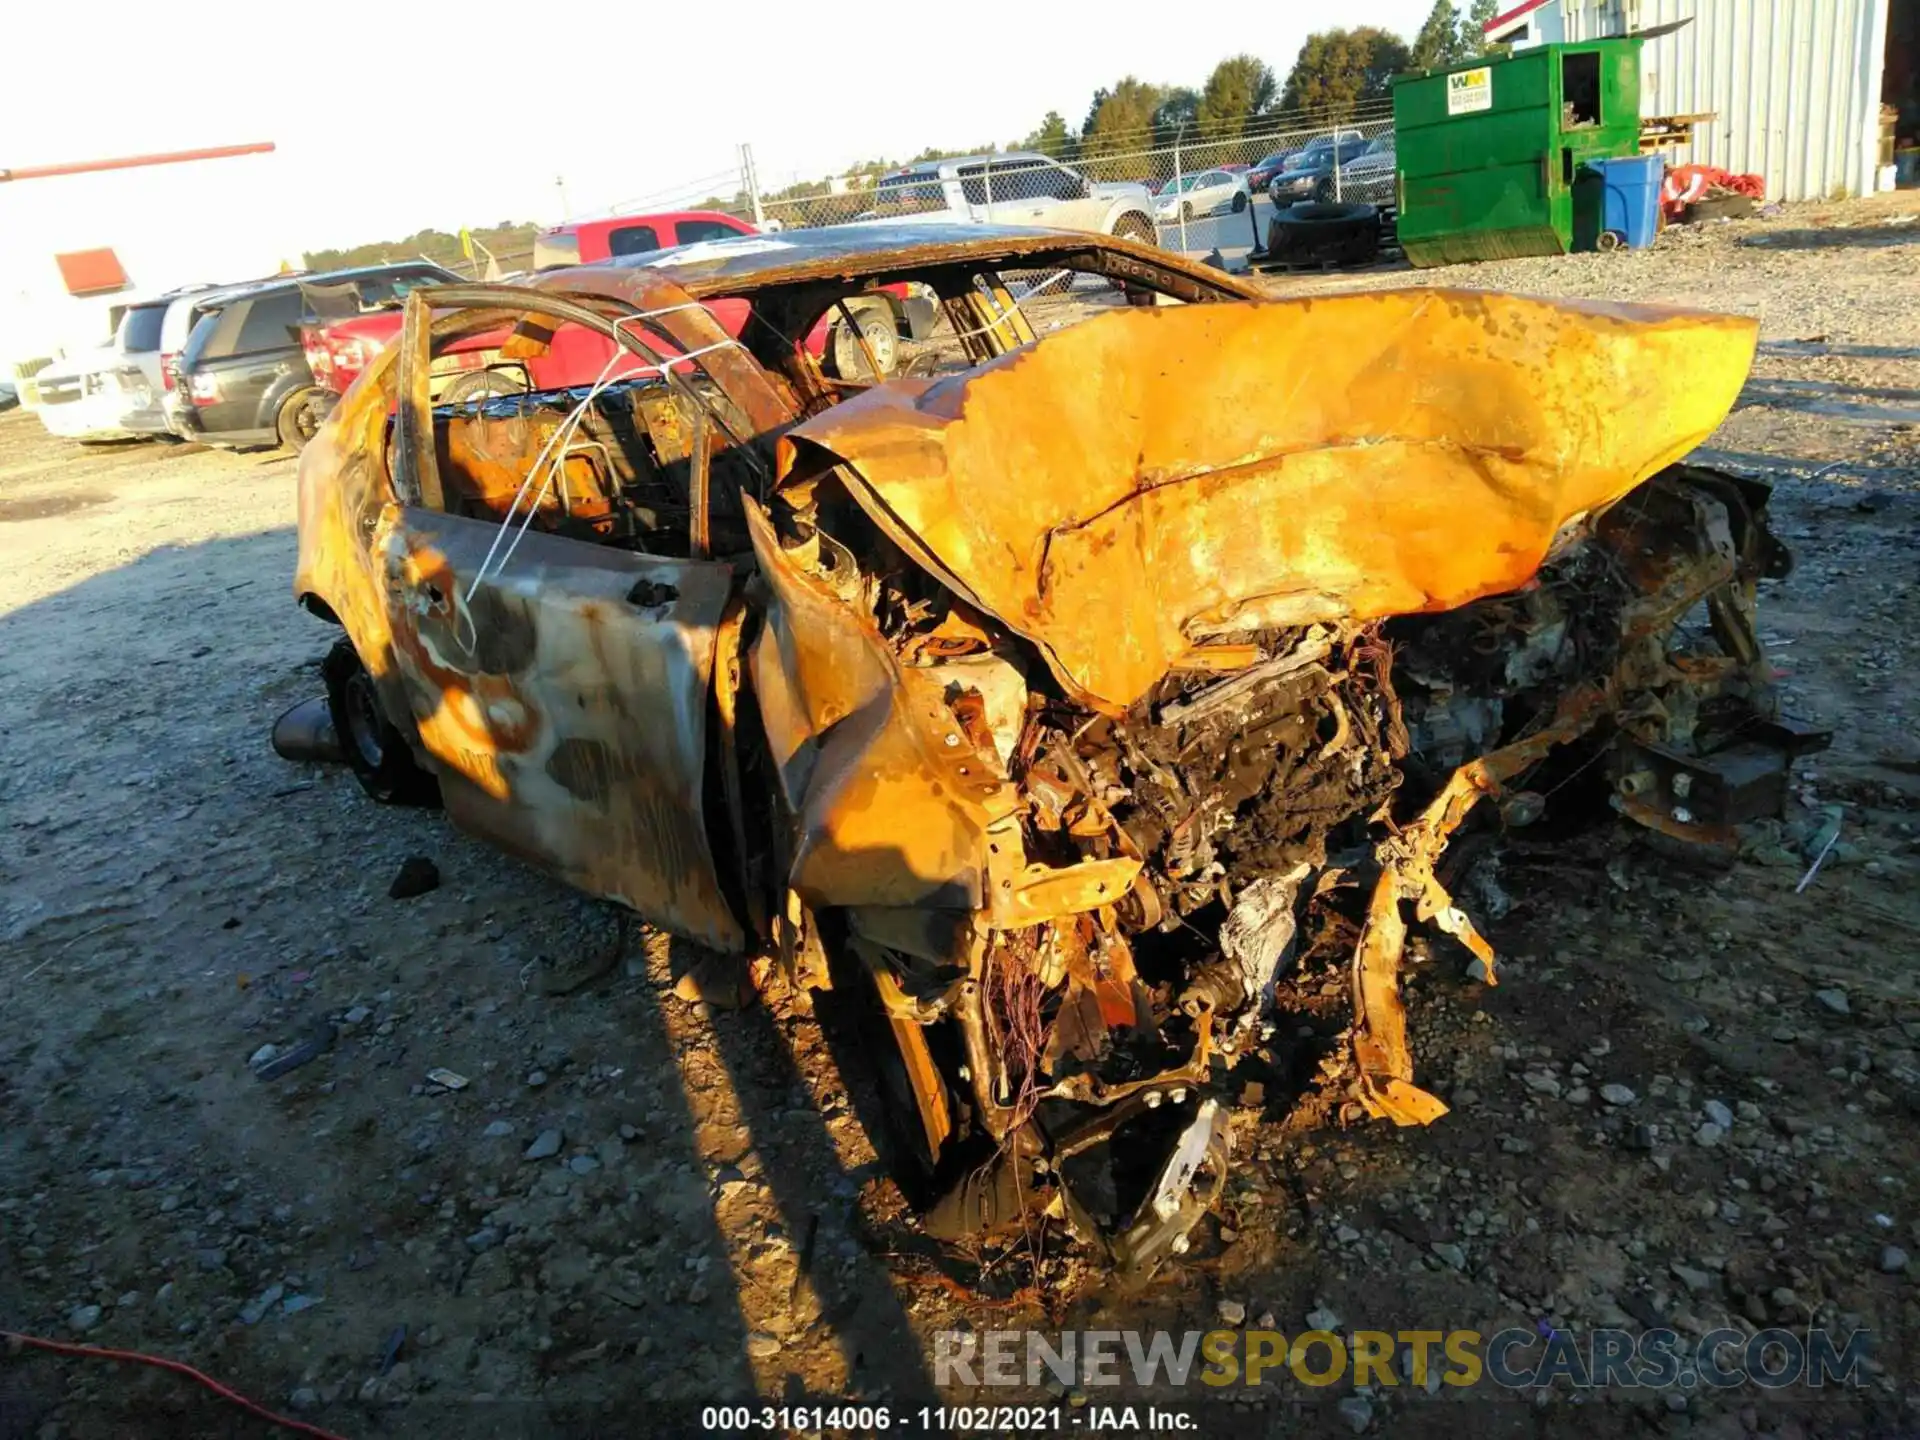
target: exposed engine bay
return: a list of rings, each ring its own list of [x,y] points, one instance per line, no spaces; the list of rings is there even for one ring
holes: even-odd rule
[[[903,664],[937,679],[952,717],[1025,797],[1016,822],[1026,859],[1057,868],[1120,865],[1111,900],[1029,928],[928,930],[853,909],[845,940],[872,971],[889,1019],[925,1029],[900,1043],[900,1089],[915,1101],[899,1140],[937,1198],[927,1224],[946,1238],[994,1233],[1049,1213],[1128,1269],[1147,1269],[1186,1248],[1185,1235],[1219,1190],[1231,1141],[1218,1083],[1251,1041],[1313,911],[1342,912],[1362,933],[1352,963],[1354,1095],[1371,1113],[1405,1124],[1436,1120],[1446,1107],[1414,1084],[1396,978],[1406,934],[1403,904],[1493,965],[1493,952],[1436,877],[1451,834],[1474,817],[1495,831],[1539,822],[1549,802],[1527,782],[1550,763],[1562,775],[1612,760],[1618,810],[1667,834],[1708,846],[1729,845],[1733,821],[1755,817],[1754,786],[1779,799],[1792,755],[1819,740],[1780,724],[1753,627],[1754,583],[1786,574],[1788,556],[1765,527],[1766,487],[1716,471],[1674,465],[1559,543],[1532,586],[1437,615],[1254,631],[1164,679],[1120,717],[1087,710],[1056,694],[1022,647],[951,596],[939,596],[824,485],[806,508],[781,515],[789,555],[804,556],[865,605]],[[1664,786],[1629,757],[1662,756]],[[1721,774],[1731,751],[1742,757],[1738,787]]]

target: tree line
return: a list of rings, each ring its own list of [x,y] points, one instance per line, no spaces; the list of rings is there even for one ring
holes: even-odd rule
[[[1111,167],[1103,159],[1169,148],[1182,138],[1211,144],[1291,129],[1289,122],[1341,122],[1368,102],[1386,99],[1395,75],[1433,69],[1507,48],[1486,44],[1482,27],[1499,12],[1500,0],[1468,0],[1465,8],[1448,0],[1436,0],[1412,42],[1379,27],[1334,28],[1309,35],[1282,81],[1262,59],[1244,52],[1219,61],[1201,86],[1149,83],[1132,74],[1096,91],[1077,128],[1057,111],[1049,111],[1030,133],[1004,147],[993,143],[954,148],[930,147],[904,161],[878,159],[851,166],[832,179],[805,180],[762,194],[763,203],[818,198],[905,165],[1004,149],[1039,152],[1066,163],[1083,165],[1101,179]],[[748,199],[744,194],[709,201],[715,208],[732,208]],[[859,209],[858,198],[849,198],[842,208]]]
[[[1450,0],[1436,0],[1412,42],[1379,27],[1334,28],[1308,36],[1282,81],[1264,61],[1246,52],[1220,60],[1201,86],[1149,83],[1132,74],[1096,91],[1078,127],[1051,109],[1028,135],[1005,146],[991,142],[962,147],[928,147],[904,161],[878,158],[847,167],[833,178],[802,180],[762,194],[763,203],[824,199],[846,214],[809,214],[812,223],[852,218],[871,204],[857,192],[875,176],[916,163],[1007,149],[1036,151],[1109,179],[1110,158],[1169,148],[1183,137],[1212,143],[1285,130],[1291,121],[1340,122],[1368,102],[1386,98],[1395,75],[1436,68],[1506,48],[1485,44],[1482,26],[1499,12],[1500,0],[1469,0],[1464,9]],[[457,237],[429,230],[403,241],[308,253],[310,268],[363,263],[380,256],[423,254],[452,263],[460,257]],[[530,246],[533,226],[505,224],[473,233],[506,263],[510,251],[522,257]],[[746,215],[751,201],[742,189],[730,196],[713,195],[691,206]]]
[[[1049,111],[1038,126],[1012,148],[1039,151],[1067,163],[1134,151],[1167,148],[1186,135],[1212,142],[1286,128],[1289,119],[1344,120],[1367,102],[1387,98],[1394,75],[1429,70],[1505,48],[1486,44],[1482,27],[1498,13],[1498,0],[1470,0],[1465,11],[1448,0],[1437,0],[1412,42],[1379,27],[1334,28],[1309,35],[1282,82],[1260,58],[1244,53],[1219,61],[1201,88],[1147,83],[1132,74],[1096,92],[1077,130],[1058,111]]]
[[[302,258],[307,269],[321,271],[424,258],[443,264],[461,274],[478,273],[480,267],[466,257],[459,234],[427,229],[393,242],[376,242],[348,248],[307,251]],[[523,269],[530,259],[534,236],[538,227],[528,222],[502,221],[492,226],[469,229],[482,261],[487,253],[496,256],[503,270]]]

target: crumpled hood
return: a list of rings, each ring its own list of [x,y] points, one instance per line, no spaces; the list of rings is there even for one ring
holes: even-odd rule
[[[1125,710],[1198,644],[1254,629],[1448,609],[1526,584],[1565,523],[1611,503],[1704,440],[1727,414],[1752,361],[1758,325],[1749,318],[1649,306],[1557,302],[1473,291],[1410,289],[1315,299],[1119,310],[1066,329],[960,377],[881,385],[798,426],[782,444],[783,473],[808,441],[845,462],[854,499],[918,564],[1036,645],[1073,698],[1110,714]]]

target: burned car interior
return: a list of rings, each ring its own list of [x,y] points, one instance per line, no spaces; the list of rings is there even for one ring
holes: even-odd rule
[[[476,306],[434,326],[433,341],[442,345],[514,322],[492,371],[501,379],[488,396],[434,407],[436,458],[447,510],[478,519],[504,519],[550,439],[565,426],[569,441],[534,509],[533,528],[660,554],[690,554],[695,471],[703,472],[708,553],[747,554],[752,550],[734,497],[772,472],[775,435],[752,433],[721,387],[690,363],[664,376],[652,362],[677,352],[678,343],[654,315],[618,323],[644,337],[594,386],[537,391],[524,361],[551,345],[566,321],[559,313],[509,315]],[[860,319],[880,307],[887,286],[915,289],[900,308],[924,307],[909,373],[927,376],[991,359],[1036,338],[1024,305],[1077,293],[1082,304],[1181,303],[1182,295],[1124,280],[1095,256],[1068,253],[1046,269],[996,269],[971,262],[864,276],[855,284],[808,281],[758,292],[749,300],[736,344],[760,366],[787,406],[801,416],[818,413],[881,381],[887,370],[861,336]],[[814,357],[802,341],[824,317],[855,339],[851,350]],[[470,287],[442,287],[435,307],[477,297]]]
[[[932,1234],[950,1241],[1009,1233],[1043,1215],[1135,1277],[1182,1253],[1231,1163],[1225,1072],[1263,1038],[1275,982],[1309,945],[1340,944],[1354,1009],[1344,1079],[1356,1111],[1410,1126],[1446,1113],[1416,1081],[1399,976],[1412,926],[1452,936],[1496,978],[1494,953],[1450,888],[1449,840],[1518,830],[1575,801],[1709,851],[1784,801],[1788,764],[1821,739],[1781,719],[1754,627],[1755,587],[1790,563],[1766,526],[1764,485],[1683,463],[1730,409],[1755,347],[1746,318],[1434,289],[1271,301],[1240,280],[1130,242],[1035,231],[855,226],[714,250],[701,264],[610,264],[409,295],[403,342],[369,369],[302,460],[299,599],[346,631],[338,674],[363,677],[379,714],[336,703],[338,728],[375,725],[385,750],[345,745],[364,783],[417,764],[457,825],[718,953],[775,955],[796,983],[833,992],[864,1017],[896,1171]],[[439,346],[502,329],[500,367],[528,366],[572,334],[598,336],[591,381],[434,406],[427,371]],[[921,302],[909,358],[888,377],[855,321],[863,307]],[[819,358],[803,338],[836,313],[856,342]]]

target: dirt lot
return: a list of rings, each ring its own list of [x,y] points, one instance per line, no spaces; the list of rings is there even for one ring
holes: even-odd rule
[[[1416,281],[1689,303],[1759,315],[1762,358],[1708,458],[1774,481],[1776,524],[1801,563],[1762,593],[1762,624],[1796,715],[1833,728],[1833,749],[1806,762],[1790,822],[1731,869],[1688,867],[1617,826],[1507,852],[1497,895],[1469,897],[1507,961],[1496,989],[1468,978],[1462,953],[1436,940],[1409,982],[1422,1077],[1454,1110],[1426,1131],[1343,1119],[1342,978],[1298,973],[1236,1119],[1236,1174],[1185,1263],[1131,1295],[1047,1238],[1044,1257],[943,1258],[916,1235],[859,1126],[864,1080],[840,1077],[805,999],[722,1013],[673,998],[666,943],[450,830],[437,814],[375,808],[345,772],[285,764],[266,744],[273,717],[314,692],[330,629],[292,606],[293,462],[149,445],[86,450],[51,440],[27,414],[0,415],[0,1327],[175,1356],[343,1435],[560,1435],[696,1429],[702,1402],[852,1395],[915,1408],[932,1396],[931,1334],[945,1328],[1208,1329],[1228,1322],[1380,1329],[1864,1327],[1877,1338],[1857,1391],[1682,1388],[1587,1397],[1271,1383],[1231,1407],[1192,1392],[1160,1402],[1204,1414],[1208,1433],[1644,1433],[1815,1435],[1915,1430],[1920,1305],[1920,901],[1916,542],[1920,512],[1920,204],[1910,195],[1665,236],[1654,252],[1431,271]],[[263,1432],[183,1380],[103,1362],[0,1357],[0,1437]],[[322,1057],[272,1083],[254,1079],[248,1058],[332,1021],[339,1037]],[[443,884],[416,899],[388,898],[397,868],[415,854],[435,861]],[[1804,849],[1834,806],[1841,839],[1803,894]],[[1409,280],[1389,274],[1288,282],[1298,292]],[[436,1066],[470,1078],[457,1092],[427,1081]]]

